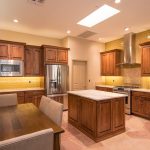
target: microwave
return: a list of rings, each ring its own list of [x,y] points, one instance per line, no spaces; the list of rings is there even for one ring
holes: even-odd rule
[[[24,62],[19,60],[0,60],[0,76],[23,76],[24,72]]]

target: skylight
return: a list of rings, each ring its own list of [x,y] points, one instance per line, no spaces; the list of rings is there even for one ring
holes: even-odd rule
[[[77,24],[88,27],[91,27],[111,17],[120,12],[120,10],[118,10],[112,7],[105,4],[90,14],[86,17],[79,21]]]

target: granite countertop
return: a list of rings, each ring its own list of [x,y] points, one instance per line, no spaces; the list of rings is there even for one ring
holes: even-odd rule
[[[94,90],[82,90],[78,91],[68,91],[68,93],[83,97],[98,101],[102,100],[113,99],[114,98],[127,97],[127,95],[125,94],[121,94],[109,92]]]
[[[132,91],[143,92],[150,92],[150,89],[138,88],[134,88],[136,89],[132,89]]]
[[[102,87],[113,88],[115,86],[109,85],[96,85],[96,87]]]
[[[14,89],[0,89],[0,93],[7,92],[13,92],[22,91],[26,91],[39,90],[44,90],[44,88],[18,88]]]

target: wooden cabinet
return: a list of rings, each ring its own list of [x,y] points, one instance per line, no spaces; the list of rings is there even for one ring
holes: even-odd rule
[[[132,113],[140,116],[145,117],[149,119],[150,119],[150,93],[146,92],[132,92]]]
[[[44,91],[25,91],[25,103],[32,103],[38,107],[39,107],[40,101],[43,94],[44,96]]]
[[[96,116],[95,118],[96,114],[96,101],[95,101],[81,97],[79,99],[79,107],[80,107],[79,111],[80,121],[79,119],[80,124],[80,128],[90,135],[94,136],[95,135],[96,127]]]
[[[106,87],[96,86],[96,90],[105,91],[109,92],[113,92],[113,88],[110,87]]]
[[[113,118],[113,131],[115,131],[123,128],[125,123],[125,117],[124,113],[125,115],[124,106],[124,101],[122,101],[122,100],[118,98],[119,99],[116,99],[113,101],[112,102],[113,114],[112,112]]]
[[[124,98],[120,98],[105,100],[97,101],[90,99],[71,94],[68,94],[68,117],[69,123],[70,123],[75,126],[84,133],[95,141],[97,142],[117,134],[125,131],[125,122],[124,103]]]
[[[60,63],[67,63],[68,61],[68,50],[64,49],[63,51],[63,49],[59,49],[57,52],[57,62]]]
[[[42,47],[44,50],[44,58],[45,64],[51,64],[55,63],[62,64],[60,63],[67,64],[68,62],[68,50],[70,49],[66,48],[53,46],[43,45]]]
[[[0,43],[0,59],[9,59],[10,55],[9,57],[9,45],[5,43]]]
[[[24,60],[24,47],[25,43],[13,42],[0,40],[0,59],[5,59],[20,60]]]
[[[100,109],[97,109],[97,117],[100,119],[97,119],[98,132],[98,136],[100,137],[104,135],[108,134],[112,132],[112,112],[111,114],[112,110],[112,106],[111,101],[103,101],[100,103],[98,103],[98,107],[96,107]]]
[[[45,94],[44,90],[34,90],[32,91],[20,91],[10,92],[6,92],[0,93],[0,94],[4,94],[17,93],[17,96],[18,104],[28,103],[32,103],[38,107],[39,107],[40,102],[42,95],[46,95]]]
[[[101,75],[106,76],[116,76],[121,75],[121,69],[117,64],[121,63],[122,55],[122,50],[114,49],[116,50],[114,50],[103,52],[100,53],[101,63]]]
[[[141,64],[141,68],[142,76],[149,76],[150,74],[150,42],[145,43],[141,44],[142,48],[142,53]]]
[[[68,108],[69,108],[68,113],[69,117],[68,115],[69,118],[69,121],[73,123],[75,126],[79,126],[79,98],[77,96],[71,95],[69,93],[68,97],[69,101],[68,102]]]
[[[25,75],[28,76],[36,76],[43,75],[43,71],[44,73],[43,68],[44,64],[42,56],[42,52],[40,48],[41,47],[28,45],[27,47],[26,45],[25,52]]]

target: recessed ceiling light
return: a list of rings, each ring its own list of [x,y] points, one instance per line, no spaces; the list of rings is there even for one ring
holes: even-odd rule
[[[112,7],[105,4],[104,5],[100,7],[96,10],[90,14],[86,17],[82,19],[82,20],[77,23],[77,24],[88,27],[91,27],[107,19],[120,12],[120,11]]]
[[[127,27],[123,30],[128,31],[130,29]]]
[[[13,22],[17,23],[20,22],[16,19],[14,19]]]
[[[115,4],[116,2],[117,4],[121,2],[121,0],[115,0]]]
[[[104,38],[100,38],[98,40],[100,41]]]
[[[70,34],[72,32],[69,30],[67,30],[67,34]]]

